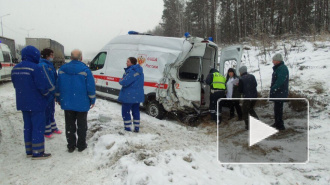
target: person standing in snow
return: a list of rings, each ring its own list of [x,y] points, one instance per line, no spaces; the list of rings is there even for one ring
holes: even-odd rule
[[[257,82],[255,76],[251,74],[247,73],[247,66],[243,66],[239,68],[240,75],[241,77],[239,80],[239,92],[243,94],[243,98],[257,98]],[[255,111],[254,112],[254,107],[256,103],[256,100],[243,100],[242,108],[243,116],[242,116],[245,123],[245,129],[249,131],[249,114],[257,119],[259,119]]]
[[[25,148],[27,157],[32,157],[32,159],[45,159],[51,157],[51,154],[45,152],[44,139],[45,125],[46,121],[45,114],[45,110],[48,103],[48,97],[50,93],[55,90],[53,86],[48,81],[43,69],[38,65],[40,57],[40,53],[38,49],[32,46],[27,46],[22,49],[22,62],[18,64],[12,69],[11,76],[12,82],[14,86],[16,94],[16,102],[17,110],[22,111],[24,124],[24,134]]]
[[[68,144],[67,147],[69,153],[73,153],[77,146],[79,153],[87,148],[86,138],[87,126],[87,115],[89,110],[94,107],[96,99],[95,87],[95,83],[94,78],[91,71],[85,64],[81,62],[82,58],[82,52],[76,49],[71,52],[71,57],[72,61],[60,67],[58,71],[58,79],[56,85],[56,100],[61,106],[65,113],[65,124],[66,136]],[[76,131],[77,132],[78,140],[76,137]]]
[[[235,72],[236,71],[232,68],[229,68],[227,73],[226,82],[226,90],[227,88],[226,98],[241,98],[241,96],[238,89],[238,85],[239,79]],[[238,120],[242,120],[242,111],[239,102],[239,100],[229,100],[230,116],[229,120],[233,119],[235,114],[235,108],[238,115]]]
[[[220,74],[218,70],[214,68],[212,68],[209,73],[205,81],[207,83],[206,84],[210,85],[211,89],[210,100],[209,110],[211,115],[211,119],[215,121],[217,120],[217,109],[218,111],[219,109],[218,115],[219,113],[219,123],[221,123],[222,119],[222,115],[221,117],[222,111],[222,107],[223,101],[221,101],[220,100],[218,109],[217,108],[218,105],[217,104],[218,99],[225,98],[225,92],[226,88],[225,84],[226,82],[226,78]]]
[[[122,102],[122,116],[124,123],[124,129],[127,131],[131,131],[132,120],[131,119],[131,112],[132,112],[134,128],[134,132],[139,132],[140,122],[140,114],[139,107],[140,103],[144,102],[144,79],[143,68],[137,63],[137,59],[134,57],[129,57],[126,62],[127,68],[124,68],[125,72],[122,79],[120,79],[119,83],[122,87],[119,96],[118,101]]]
[[[282,55],[278,53],[274,55],[272,59],[274,64],[271,84],[270,91],[270,98],[288,98],[288,92],[289,76],[289,72],[287,67],[284,63]],[[274,107],[275,123],[271,126],[279,130],[285,130],[285,128],[284,123],[282,118],[283,116],[283,106],[284,100],[274,100]]]
[[[46,75],[49,82],[54,90],[55,90],[56,83],[57,77],[57,73],[52,62],[54,57],[54,51],[48,48],[46,48],[41,51],[41,57],[39,62],[39,66],[43,69]],[[46,113],[46,118],[45,137],[50,138],[52,138],[52,133],[61,134],[62,132],[57,128],[56,123],[54,118],[55,108],[55,91],[53,91],[50,95],[48,101],[48,105],[47,105],[45,113]]]

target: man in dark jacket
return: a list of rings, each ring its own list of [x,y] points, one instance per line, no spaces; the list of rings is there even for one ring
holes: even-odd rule
[[[45,159],[51,157],[51,154],[44,153],[44,143],[45,121],[46,123],[45,115],[45,111],[47,104],[48,97],[51,92],[55,90],[50,84],[46,77],[44,72],[42,68],[38,66],[40,55],[39,50],[32,46],[26,46],[22,51],[22,62],[16,65],[13,69],[11,74],[12,82],[14,86],[16,93],[16,100],[17,110],[22,111],[24,123],[24,136],[26,153],[28,157],[32,157],[32,159]]]
[[[255,76],[251,74],[247,73],[247,68],[246,66],[242,66],[239,70],[241,78],[240,77],[239,84],[239,92],[243,94],[243,98],[257,98],[257,82]],[[254,107],[256,103],[256,100],[244,100],[242,105],[243,119],[245,122],[246,127],[245,127],[248,131],[249,127],[249,114],[257,119],[259,119],[255,111],[254,112]]]
[[[221,123],[222,117],[221,115],[222,111],[222,107],[223,101],[221,101],[220,100],[218,109],[217,108],[217,101],[222,98],[225,98],[225,92],[226,88],[225,84],[226,82],[226,78],[222,75],[219,72],[219,71],[213,68],[212,68],[206,79],[206,84],[210,85],[211,91],[210,97],[210,101],[209,110],[211,115],[211,119],[215,121],[217,120],[217,109],[218,111],[219,109],[218,115],[219,113],[219,123]]]
[[[131,131],[132,120],[131,119],[131,110],[132,112],[134,128],[134,132],[139,132],[140,122],[140,113],[139,109],[140,103],[144,102],[144,79],[143,68],[137,63],[137,59],[134,57],[129,57],[126,62],[127,68],[125,68],[125,72],[122,79],[120,79],[119,84],[123,86],[120,92],[118,100],[122,103],[122,115],[124,123],[124,129],[127,131]]]
[[[80,152],[87,148],[86,138],[87,126],[87,116],[89,109],[93,108],[95,104],[96,98],[95,87],[95,83],[94,78],[91,71],[85,64],[81,62],[82,58],[82,54],[80,50],[73,50],[71,53],[71,57],[72,61],[64,65],[59,69],[58,74],[58,78],[56,86],[56,100],[61,106],[65,113],[66,136],[68,144],[67,146],[70,153],[74,152],[75,148],[77,147],[79,152]],[[76,135],[77,131],[78,141]]]
[[[288,96],[289,71],[288,70],[287,66],[284,64],[282,55],[278,53],[273,56],[273,65],[274,63],[273,70],[272,79],[270,91],[270,98],[287,98]],[[283,106],[284,100],[274,100],[274,105],[275,123],[271,126],[279,130],[285,130],[285,128],[284,123],[282,119],[283,113]]]

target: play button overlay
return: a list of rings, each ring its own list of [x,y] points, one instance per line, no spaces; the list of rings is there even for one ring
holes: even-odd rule
[[[217,124],[217,158],[220,164],[306,164],[308,161],[309,152],[308,145],[308,130],[315,128],[309,126],[309,104],[308,100],[301,98],[273,99],[265,98],[243,99],[234,98],[230,99],[221,99],[218,103],[222,101],[221,122]],[[279,103],[283,103],[282,114],[276,112]],[[240,112],[244,113],[240,118]],[[241,107],[241,112],[239,110]]]
[[[272,127],[271,127],[264,123],[258,120],[251,116],[249,116],[249,122],[250,126],[249,135],[249,145],[250,147],[263,140],[269,137],[278,132],[278,130]]]

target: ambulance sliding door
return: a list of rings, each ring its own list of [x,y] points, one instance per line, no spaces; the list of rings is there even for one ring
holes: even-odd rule
[[[129,57],[136,57],[138,52],[137,50],[113,49],[111,49],[108,54],[108,57],[106,62],[107,66],[105,70],[106,78],[106,80],[104,84],[104,89],[107,94],[107,96],[113,99],[118,99],[119,94],[122,87],[119,83],[119,81],[123,76],[125,72],[124,68],[127,68],[126,62]]]

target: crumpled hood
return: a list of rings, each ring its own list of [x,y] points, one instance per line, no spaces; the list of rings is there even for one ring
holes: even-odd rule
[[[137,72],[141,74],[143,74],[143,68],[138,64],[134,65],[133,65],[127,68],[125,68],[125,71],[130,70]]]
[[[23,62],[24,60],[32,62],[37,64],[39,63],[40,55],[40,51],[36,48],[34,46],[30,46],[30,45],[22,49],[21,54],[22,54],[22,58]]]
[[[86,70],[87,69],[89,68],[85,65],[85,64],[81,62],[76,60],[72,60],[72,61],[66,64],[61,67],[61,70],[67,74],[74,75]]]

